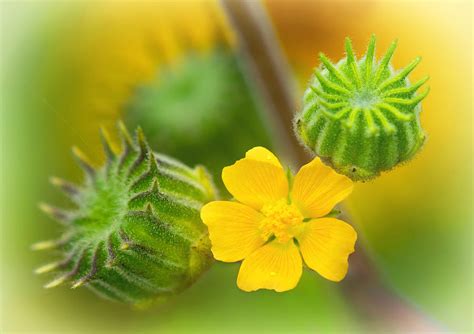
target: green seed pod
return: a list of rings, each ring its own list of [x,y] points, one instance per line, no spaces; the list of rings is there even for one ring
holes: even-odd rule
[[[142,126],[152,147],[160,147],[160,150],[177,158],[188,164],[205,163],[213,175],[220,175],[222,168],[231,164],[240,157],[241,153],[251,147],[260,145],[271,148],[272,144],[269,129],[266,125],[261,105],[252,90],[243,73],[236,52],[219,46],[204,54],[189,53],[183,56],[178,63],[173,66],[161,65],[154,80],[137,88],[127,105],[124,114],[127,124]],[[225,193],[225,188],[219,178],[215,184]]]
[[[323,66],[315,70],[313,78],[304,94],[302,111],[295,117],[295,134],[305,146],[337,171],[357,181],[363,181],[376,177],[383,171],[389,170],[399,164],[412,158],[420,149],[425,139],[425,135],[421,126],[419,116],[421,109],[420,101],[428,94],[429,88],[421,94],[416,94],[417,89],[427,81],[428,76],[411,85],[407,78],[420,61],[419,56],[401,71],[394,71],[390,64],[390,60],[396,48],[396,40],[392,43],[383,58],[378,62],[374,59],[375,49],[375,38],[372,34],[366,55],[359,60],[355,58],[350,39],[346,39],[346,57],[334,65],[324,54],[319,55]]]
[[[134,142],[121,122],[119,123],[120,135],[123,145],[122,154],[115,154],[106,131],[101,132],[106,154],[106,163],[99,169],[94,168],[79,150],[73,149],[74,154],[85,173],[85,181],[81,187],[55,178],[51,182],[65,192],[75,204],[77,208],[70,210],[57,209],[47,205],[40,205],[41,209],[64,225],[65,231],[62,237],[57,240],[37,243],[32,249],[57,249],[61,255],[61,259],[36,269],[37,273],[53,272],[57,276],[45,288],[53,287],[70,281],[73,289],[83,285],[100,295],[109,299],[139,306],[147,305],[153,301],[179,292],[194,282],[213,263],[207,229],[200,219],[199,211],[202,205],[217,198],[210,176],[203,167],[190,168],[171,158],[151,151],[139,128]]]

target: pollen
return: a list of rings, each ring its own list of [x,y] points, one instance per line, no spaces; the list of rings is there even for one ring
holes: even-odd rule
[[[260,210],[265,217],[259,225],[262,238],[266,240],[273,236],[279,243],[286,243],[294,237],[297,229],[303,222],[304,217],[299,210],[294,204],[289,204],[285,198],[280,200],[266,205]]]

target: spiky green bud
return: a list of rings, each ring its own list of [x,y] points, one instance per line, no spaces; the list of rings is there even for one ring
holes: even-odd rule
[[[61,256],[58,260],[37,269],[37,273],[53,272],[56,277],[44,287],[50,288],[67,282],[74,288],[84,285],[100,295],[113,300],[136,305],[145,305],[158,298],[166,297],[182,290],[194,282],[212,263],[212,257],[207,229],[200,219],[199,211],[202,205],[216,198],[214,187],[206,170],[200,166],[192,169],[177,161],[166,156],[151,151],[141,130],[137,130],[135,141],[133,141],[124,126],[119,122],[123,151],[116,155],[105,130],[102,135],[106,156],[106,164],[97,170],[77,148],[72,150],[85,174],[85,181],[81,187],[56,178],[51,182],[65,192],[75,204],[76,209],[64,210],[41,204],[41,209],[63,224],[65,232],[58,240],[37,243],[33,249],[58,249]]]
[[[304,145],[339,172],[355,180],[366,180],[376,177],[383,171],[389,170],[399,164],[412,158],[420,149],[425,139],[425,135],[421,126],[419,116],[421,109],[420,101],[428,94],[428,89],[419,95],[415,92],[428,80],[428,76],[411,85],[407,78],[420,61],[419,56],[401,71],[394,71],[390,63],[397,44],[395,40],[380,61],[375,60],[375,37],[372,35],[366,54],[359,60],[355,58],[350,39],[346,39],[346,57],[334,65],[324,54],[320,54],[321,67],[316,69],[307,89],[304,94],[302,111],[296,116],[295,132]]]

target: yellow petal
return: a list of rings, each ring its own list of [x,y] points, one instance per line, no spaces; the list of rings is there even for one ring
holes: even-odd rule
[[[314,218],[321,217],[329,213],[335,205],[347,197],[351,192],[353,188],[353,183],[348,177],[338,174],[331,168],[323,164],[318,157],[302,167],[295,177],[291,196],[292,202],[296,204],[305,217]]]
[[[215,258],[220,261],[229,262],[240,261],[262,245],[265,241],[261,236],[258,227],[263,215],[250,207],[236,202],[215,201],[207,204],[201,209],[201,217],[203,221],[208,227],[209,235],[212,245],[211,249]]]
[[[247,152],[249,157],[239,160],[234,164],[223,169],[222,174],[222,178],[225,185],[228,190],[237,200],[258,210],[264,205],[278,200],[284,198],[288,195],[288,184],[285,172],[276,158],[266,149],[257,147]]]
[[[348,269],[348,256],[354,251],[354,247],[357,237],[355,230],[348,224],[340,220],[333,218],[322,218],[313,220],[307,223],[302,233],[297,238],[304,261],[311,268],[327,279],[333,281],[341,281],[345,276]]]
[[[302,260],[298,250],[293,241],[283,244],[274,240],[258,249],[249,256],[245,258],[240,268],[237,283],[238,287],[245,291],[254,291],[260,289],[272,289],[279,292],[290,290],[296,286],[302,274]]]
[[[270,151],[264,147],[258,146],[259,147],[255,147],[250,150],[246,152],[246,158],[256,160],[273,164],[278,167],[282,168],[282,166],[279,161],[277,157]]]

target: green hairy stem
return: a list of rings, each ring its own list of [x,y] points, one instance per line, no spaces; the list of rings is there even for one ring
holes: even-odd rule
[[[60,259],[37,269],[37,273],[54,272],[55,278],[44,287],[49,288],[68,282],[74,288],[84,285],[99,295],[112,300],[140,306],[177,293],[192,284],[212,263],[212,257],[207,229],[200,219],[199,212],[202,205],[216,198],[215,188],[207,171],[201,165],[193,169],[175,160],[151,150],[141,130],[137,130],[134,141],[123,125],[119,123],[120,135],[123,148],[120,154],[115,153],[106,132],[102,131],[106,162],[100,169],[95,169],[78,149],[72,149],[77,161],[85,173],[85,181],[80,187],[54,177],[51,182],[61,189],[75,204],[77,208],[70,210],[58,209],[45,204],[39,205],[45,212],[64,225],[64,233],[58,240],[41,242],[33,245],[33,249],[59,249]]]
[[[410,160],[420,149],[426,137],[420,124],[421,101],[428,95],[429,89],[418,95],[417,91],[428,79],[428,76],[411,85],[407,77],[420,61],[419,56],[401,71],[395,71],[390,63],[397,44],[395,40],[380,61],[375,60],[375,38],[372,34],[366,54],[360,60],[356,59],[350,39],[346,39],[346,57],[334,65],[324,54],[320,54],[321,67],[316,69],[307,89],[304,94],[302,111],[295,116],[295,134],[307,148],[336,170],[356,181],[364,181],[377,177],[382,171],[386,171],[405,161]]]

